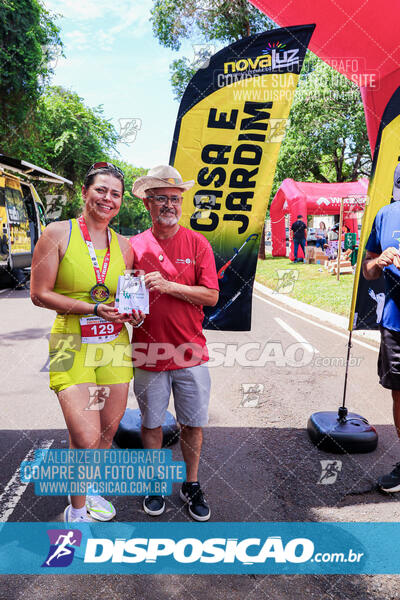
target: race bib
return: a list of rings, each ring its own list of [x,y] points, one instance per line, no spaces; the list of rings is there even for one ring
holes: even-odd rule
[[[115,340],[120,333],[123,327],[123,323],[114,323],[107,321],[100,317],[96,316],[89,316],[80,318],[81,334],[81,339],[82,343],[95,344],[109,342]]]

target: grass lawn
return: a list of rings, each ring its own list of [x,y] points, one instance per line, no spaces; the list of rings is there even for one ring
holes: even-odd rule
[[[267,287],[282,293],[283,290],[276,270],[289,270],[298,271],[298,278],[294,283],[293,288],[287,295],[301,301],[344,316],[349,316],[354,276],[350,274],[340,275],[340,281],[326,269],[320,265],[300,263],[295,264],[286,258],[267,256],[266,260],[258,260],[256,275],[256,280]],[[294,279],[293,275],[288,274],[286,277]]]

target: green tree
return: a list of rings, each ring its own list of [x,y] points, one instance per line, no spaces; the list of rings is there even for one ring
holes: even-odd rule
[[[113,225],[117,231],[132,235],[147,228],[151,223],[142,201],[132,196],[131,190],[134,179],[148,172],[117,159],[116,145],[119,138],[118,134],[111,122],[104,116],[102,106],[88,107],[76,93],[55,86],[47,88],[39,100],[33,116],[33,124],[30,130],[30,137],[21,142],[19,156],[31,162],[73,181],[73,186],[63,186],[40,183],[35,184],[41,197],[67,195],[67,201],[62,210],[61,218],[65,219],[78,216],[81,211],[83,202],[81,192],[81,187],[87,170],[94,162],[101,161],[111,162],[121,168],[125,175],[125,193],[121,210]],[[12,155],[12,151],[7,147],[7,153]],[[59,206],[63,203],[60,197]]]
[[[36,0],[2,0],[0,7],[0,150],[4,153],[6,148],[12,155],[19,155],[26,139],[30,137],[33,117],[37,103],[52,71],[51,60],[62,51],[62,43],[59,36],[59,29],[54,23],[52,15]]]
[[[61,87],[49,87],[40,102],[40,133],[45,145],[45,151],[52,168],[57,172],[70,179],[79,186],[89,166],[96,161],[106,160],[115,149],[118,139],[118,134],[111,122],[104,117],[102,105],[93,108],[87,107],[78,95]]]
[[[228,44],[258,32],[271,29],[273,22],[261,12],[246,0],[155,0],[151,13],[154,34],[162,46],[175,50],[179,50],[184,39],[190,39],[202,43],[220,42]],[[174,61],[170,66],[171,74],[171,81],[176,99],[180,99],[189,81],[199,67],[196,62],[185,57]]]
[[[3,150],[5,154],[22,158],[58,174],[72,181],[74,186],[52,185],[48,183],[40,183],[34,184],[43,199],[47,195],[67,195],[67,202],[63,208],[62,219],[76,216],[81,209],[82,200],[80,190],[85,175],[92,162],[104,160],[112,162],[111,156],[115,156],[118,134],[110,121],[104,118],[102,106],[92,108],[85,105],[82,99],[75,93],[56,86],[46,88],[39,100],[32,116],[29,134],[20,141],[18,152],[7,144]]]
[[[113,228],[120,233],[124,235],[134,235],[145,230],[151,226],[151,220],[148,212],[145,208],[142,200],[131,194],[132,186],[134,181],[138,178],[147,174],[148,169],[139,168],[133,167],[131,164],[118,160],[111,161],[124,172],[125,188],[124,196],[121,208],[119,213],[112,223]]]
[[[355,181],[363,176],[369,176],[371,165],[371,158],[362,101],[358,87],[314,55],[308,52],[295,94],[286,134],[281,147],[271,197],[271,201],[283,179],[290,178],[301,181],[332,182]]]
[[[63,217],[75,216],[81,205],[80,189],[85,175],[90,165],[97,161],[110,160],[110,156],[115,155],[118,138],[117,132],[111,122],[104,117],[102,106],[92,108],[85,105],[82,99],[76,93],[66,90],[61,87],[49,87],[40,99],[35,117],[36,123],[35,140],[27,154],[31,161],[73,181],[73,188],[64,188],[69,200],[63,210]],[[52,189],[49,193],[55,194],[60,192]]]

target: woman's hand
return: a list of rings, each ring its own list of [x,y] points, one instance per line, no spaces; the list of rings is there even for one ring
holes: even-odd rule
[[[137,327],[142,324],[146,316],[142,311],[138,311],[134,310],[130,313],[119,313],[117,308],[114,307],[113,304],[98,304],[97,311],[97,315],[105,320],[111,322],[122,323],[129,322],[133,327]]]
[[[114,303],[110,304],[98,304],[97,309],[97,315],[105,320],[110,322],[123,323],[129,321],[130,317],[127,313],[123,314],[119,313],[117,308],[114,307]]]

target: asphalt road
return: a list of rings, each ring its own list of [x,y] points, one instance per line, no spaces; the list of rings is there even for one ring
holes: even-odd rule
[[[399,521],[400,512],[396,496],[377,493],[375,486],[376,477],[386,471],[399,459],[400,449],[392,423],[390,394],[378,385],[376,372],[377,346],[372,342],[354,342],[348,384],[347,403],[351,411],[360,413],[376,426],[379,434],[379,448],[372,454],[339,456],[342,466],[336,481],[329,485],[320,485],[321,461],[333,457],[318,450],[310,443],[306,431],[307,418],[315,411],[337,409],[342,399],[347,338],[343,332],[292,312],[255,292],[252,332],[208,332],[207,337],[212,354],[210,365],[212,388],[209,425],[206,429],[200,469],[200,480],[210,503],[213,521]],[[0,349],[2,372],[0,424],[0,521],[61,521],[65,503],[64,497],[35,497],[32,485],[10,493],[10,484],[21,462],[34,448],[46,444],[54,448],[67,447],[67,437],[63,418],[55,395],[48,389],[47,339],[53,318],[52,312],[33,307],[26,291],[4,291],[0,296],[2,343]],[[400,598],[398,576],[347,576],[161,575],[79,576],[1,576],[0,600],[71,598],[153,600],[188,597],[192,600],[265,598],[273,600],[306,598],[331,599]],[[142,512],[140,498],[116,497],[114,501],[120,521],[154,521]],[[176,490],[167,500],[167,510],[159,519],[165,521],[190,521]],[[181,459],[180,449],[174,446],[174,459]],[[131,390],[128,406],[137,407]]]

